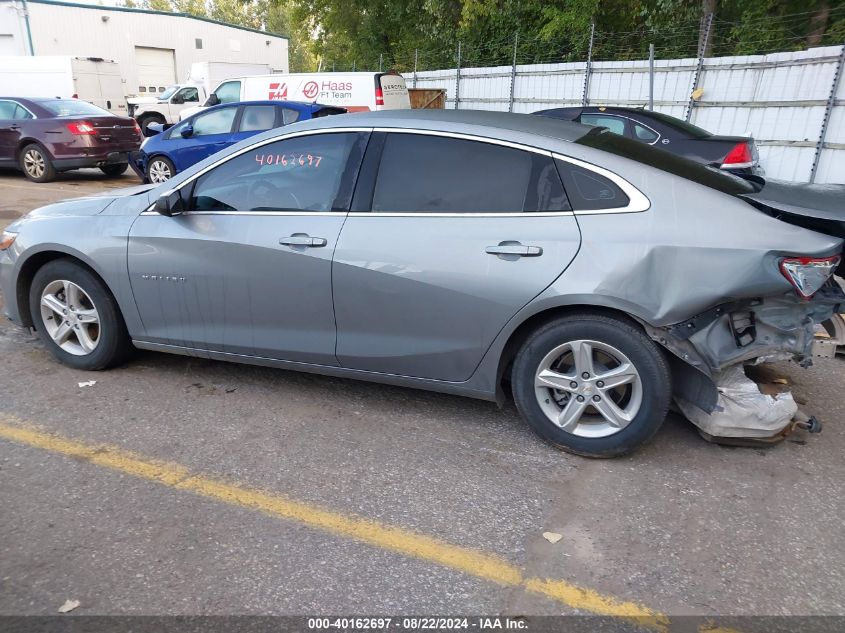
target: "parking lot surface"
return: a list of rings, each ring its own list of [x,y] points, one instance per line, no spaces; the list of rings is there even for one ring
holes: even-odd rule
[[[845,472],[845,361],[825,358],[806,371],[789,362],[776,365],[807,412],[825,423],[822,435],[797,433],[772,449],[728,448],[706,443],[688,422],[673,413],[653,442],[631,457],[597,462],[559,452],[534,437],[512,407],[437,394],[277,370],[142,352],[121,368],[101,373],[80,372],[58,364],[32,334],[0,319],[0,614],[54,614],[66,599],[80,600],[75,614],[247,614],[506,613],[510,614],[611,613],[653,617],[659,629],[665,614],[736,615],[845,614],[845,505],[840,502]],[[9,171],[0,175],[0,227],[30,209],[54,200],[138,183],[134,176],[105,181],[95,172],[65,175],[55,183],[36,185]],[[563,535],[555,544],[545,539],[544,531]]]

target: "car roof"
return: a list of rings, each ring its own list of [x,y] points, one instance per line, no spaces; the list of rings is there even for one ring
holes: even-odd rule
[[[540,137],[557,141],[572,142],[590,132],[593,128],[582,124],[526,114],[475,110],[398,109],[373,112],[355,112],[339,116],[318,118],[295,124],[300,130],[309,129],[360,127],[417,128],[423,130],[473,134],[517,142],[530,143]]]

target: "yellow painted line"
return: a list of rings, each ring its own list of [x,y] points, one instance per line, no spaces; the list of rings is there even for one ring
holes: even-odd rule
[[[640,626],[662,633],[668,630],[669,618],[637,603],[624,601],[557,579],[526,578],[516,566],[494,555],[458,546],[402,528],[388,526],[368,519],[337,513],[306,503],[192,472],[179,465],[139,456],[112,446],[88,444],[35,430],[26,421],[7,415],[0,415],[0,438],[74,458],[232,505],[261,511],[269,515],[298,522],[308,526],[462,572],[468,575],[505,586],[520,587],[528,592],[545,596],[574,609],[595,614],[624,617]]]

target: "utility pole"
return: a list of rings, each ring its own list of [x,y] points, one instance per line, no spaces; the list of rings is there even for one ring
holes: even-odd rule
[[[845,42],[843,42],[833,79],[830,93],[827,101],[823,120],[819,138],[817,144],[810,176],[809,182],[814,184],[817,171],[824,145],[826,134],[830,120],[831,114],[835,103],[835,99],[839,83],[845,64]]]

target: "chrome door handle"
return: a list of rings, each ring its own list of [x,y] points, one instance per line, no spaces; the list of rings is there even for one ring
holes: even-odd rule
[[[279,244],[294,247],[323,247],[327,245],[327,241],[325,238],[317,237],[311,237],[306,234],[297,233],[287,237],[282,238],[279,240]]]
[[[506,255],[522,257],[534,257],[542,255],[543,251],[542,247],[523,245],[517,242],[503,242],[495,246],[488,246],[485,251],[488,254],[501,256]]]

